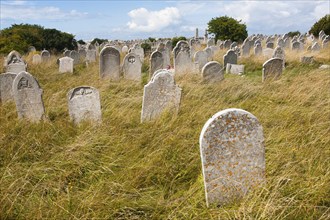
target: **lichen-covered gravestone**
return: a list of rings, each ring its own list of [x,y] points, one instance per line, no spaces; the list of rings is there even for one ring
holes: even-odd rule
[[[158,69],[163,69],[164,61],[163,55],[162,53],[158,51],[155,51],[151,54],[150,59],[150,69],[149,78],[151,78],[151,77],[155,71],[160,70]]]
[[[26,71],[26,64],[19,53],[16,51],[11,51],[8,55],[6,59],[5,68],[6,66],[6,72],[16,73],[20,73],[22,71]]]
[[[268,79],[272,79],[276,80],[277,79],[282,75],[283,67],[283,60],[279,58],[272,58],[268,60],[263,64],[262,75],[262,81],[264,81]]]
[[[68,73],[73,73],[73,67],[74,59],[73,59],[69,57],[63,57],[59,59],[59,72],[61,73],[70,72]]]
[[[201,71],[204,66],[208,61],[208,55],[206,51],[197,51],[194,56],[194,62],[197,63],[199,71]]]
[[[218,82],[224,79],[224,72],[223,68],[219,62],[215,61],[211,61],[206,64],[205,65],[202,69],[202,76],[204,81],[209,82]]]
[[[226,54],[223,57],[224,65],[226,68],[227,63],[233,64],[237,64],[237,55],[234,50],[228,50]]]
[[[138,81],[140,82],[142,80],[141,69],[142,65],[140,57],[137,54],[133,53],[129,53],[124,57],[123,68],[124,78],[126,79]]]
[[[12,91],[12,87],[14,79],[17,75],[18,74],[12,73],[2,73],[4,74],[0,74],[0,99],[2,103],[9,101],[13,101],[14,100]]]
[[[181,98],[181,89],[175,83],[173,74],[167,70],[163,70],[158,72],[151,80],[148,84],[144,86],[144,92],[143,97],[141,118],[141,122],[149,121],[154,119],[160,116],[164,111],[168,110],[177,113],[179,109],[179,106]]]
[[[44,49],[41,53],[41,58],[42,62],[46,62],[50,61],[50,56],[51,56],[49,51],[45,50]]]
[[[193,68],[193,64],[188,51],[182,50],[177,55],[174,61],[174,67],[176,76],[177,75],[187,74],[191,73]]]
[[[70,53],[69,58],[70,56],[73,60],[73,63],[74,65],[79,64],[80,60],[80,56],[78,52],[74,50],[73,49]]]
[[[100,55],[100,63],[99,65],[101,79],[107,77],[111,79],[116,81],[120,79],[120,52],[115,48],[111,46],[109,47],[105,47],[101,50]]]
[[[13,82],[12,89],[13,95],[16,105],[17,112],[19,118],[25,118],[31,121],[36,122],[40,121],[43,117],[45,112],[42,97],[43,92],[39,85],[37,81],[32,75],[27,72],[20,72],[15,78]]]
[[[212,118],[207,121],[202,130],[200,137],[200,148],[203,174],[206,198],[207,205],[215,204],[216,205],[223,205],[234,202],[242,197],[252,189],[265,181],[265,155],[263,131],[262,127],[255,116],[248,112],[240,109],[226,109],[215,114]]]
[[[79,124],[82,121],[86,120],[93,121],[97,123],[101,123],[101,109],[99,92],[95,88],[87,86],[83,86],[81,87],[77,87],[70,90],[67,95],[69,111],[69,114],[71,119],[75,124]]]

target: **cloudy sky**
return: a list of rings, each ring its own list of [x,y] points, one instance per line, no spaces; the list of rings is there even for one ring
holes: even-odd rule
[[[201,37],[207,27],[208,21],[213,18],[226,15],[237,19],[241,19],[247,26],[249,34],[260,33],[266,34],[285,33],[291,31],[307,32],[317,20],[330,12],[330,0],[322,0],[318,1],[310,0],[298,1],[294,0],[286,1],[238,1],[234,0],[218,1],[157,1],[153,0],[145,1],[78,1],[62,1],[58,0],[48,1],[35,0],[25,1],[13,1],[1,0],[0,10],[1,22],[1,29],[9,27],[13,24],[27,23],[40,25],[49,28],[53,28],[74,34],[77,39],[89,40],[95,37],[110,39],[130,39],[154,37],[166,37],[181,36],[192,37],[197,27]]]

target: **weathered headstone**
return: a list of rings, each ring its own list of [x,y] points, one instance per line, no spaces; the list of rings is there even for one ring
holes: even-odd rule
[[[263,128],[255,116],[248,112],[241,109],[226,109],[215,114],[207,121],[202,130],[200,137],[200,148],[207,207],[212,204],[219,205],[223,205],[234,202],[240,199],[254,188],[265,182],[265,153],[263,132]]]
[[[292,50],[296,51],[300,51],[304,48],[303,47],[302,43],[301,43],[297,41],[295,42],[293,42],[292,45]]]
[[[274,49],[273,53],[272,58],[279,58],[283,60],[283,68],[285,65],[285,52],[283,48],[279,46],[278,46]]]
[[[46,62],[50,61],[50,56],[51,58],[50,52],[46,50],[43,50],[41,53],[41,58],[42,62]]]
[[[155,51],[151,54],[150,59],[150,69],[149,78],[151,78],[151,77],[155,71],[160,70],[158,69],[163,69],[164,67],[164,59],[162,53],[158,51]]]
[[[163,70],[156,74],[148,84],[144,86],[144,93],[143,98],[141,118],[141,122],[149,121],[154,119],[158,117],[165,111],[174,111],[176,114],[178,111],[181,98],[181,89],[175,83],[173,74],[167,70]]]
[[[242,45],[242,56],[249,56],[251,47],[250,46],[250,42],[249,40],[245,40],[243,44]]]
[[[19,118],[25,118],[31,121],[36,122],[40,121],[44,116],[44,111],[45,113],[42,97],[42,90],[39,85],[36,79],[32,75],[27,72],[20,72],[15,78],[13,82],[12,89],[13,95],[16,105],[17,112]]]
[[[270,48],[273,49],[274,47],[274,43],[273,42],[269,42],[266,44],[266,48]]]
[[[111,46],[109,47],[105,47],[101,50],[100,55],[100,62],[99,66],[100,70],[100,74],[101,78],[109,77],[112,80],[119,80],[120,78],[120,54],[118,50]]]
[[[203,51],[205,51],[206,52],[208,61],[212,61],[213,57],[213,52],[211,48],[210,47],[206,47],[206,49],[205,47]]]
[[[86,54],[87,54],[85,49],[79,49],[78,51],[80,59],[83,60],[87,59],[86,58]]]
[[[225,49],[229,49],[231,44],[232,44],[232,41],[230,40],[225,40],[224,43],[224,47]]]
[[[204,66],[202,69],[202,76],[204,81],[213,83],[216,82],[222,81],[224,78],[224,71],[222,66],[219,62],[215,61],[211,61],[204,65]]]
[[[246,66],[242,65],[234,64],[227,63],[226,69],[226,73],[234,74],[239,75],[245,74],[244,73],[244,67]]]
[[[3,103],[9,101],[14,101],[12,90],[12,87],[14,79],[17,75],[18,74],[12,73],[2,73],[4,74],[0,74],[0,101]]]
[[[96,62],[96,50],[94,49],[95,50],[91,49],[93,50],[88,49],[86,52],[86,59],[87,63],[91,63]]]
[[[141,73],[141,69],[142,65],[140,57],[134,53],[129,53],[124,57],[123,68],[124,78],[126,79],[138,81],[141,81],[141,77],[142,77]]]
[[[207,47],[214,46],[215,44],[215,40],[216,39],[212,38],[208,40],[207,43]]]
[[[128,46],[124,45],[121,50],[123,54],[124,53],[127,53],[128,51]]]
[[[73,64],[75,65],[79,64],[80,60],[80,56],[78,52],[74,50],[73,49],[70,53],[70,54],[69,58],[70,56],[73,60]]]
[[[40,64],[42,61],[41,56],[38,54],[34,54],[32,58],[32,63],[36,65],[36,64]]]
[[[226,67],[227,63],[233,64],[237,64],[237,55],[234,50],[228,50],[226,54],[223,57],[224,66]]]
[[[188,52],[184,50],[180,51],[174,61],[174,64],[175,74],[178,75],[191,73],[191,72],[193,69],[193,64],[190,57],[189,52]]]
[[[301,63],[307,64],[311,64],[315,62],[314,57],[312,56],[302,56],[300,59]]]
[[[257,44],[256,46],[255,44],[254,51],[255,56],[258,56],[262,54],[262,48],[261,44]]]
[[[6,72],[16,73],[20,73],[22,71],[26,71],[26,64],[19,53],[16,51],[11,51],[8,55],[6,59],[5,65],[6,69]]]
[[[182,41],[182,40],[178,42],[177,42],[176,46],[173,48],[174,60],[175,60],[177,56],[180,51],[185,51],[190,57],[190,49],[189,45],[187,41]]]
[[[320,51],[321,48],[319,44],[317,43],[319,42],[315,42],[315,44],[314,42],[311,48],[312,53],[313,52],[317,52]]]
[[[268,58],[271,58],[273,54],[274,50],[274,49],[269,48],[265,48],[262,50],[263,56],[264,56]]]
[[[139,56],[141,60],[142,63],[144,60],[144,50],[141,46],[140,44],[136,44],[134,45],[133,46],[133,52]]]
[[[71,119],[75,124],[79,124],[81,122],[86,120],[88,121],[92,121],[97,123],[101,123],[102,117],[101,111],[100,98],[98,90],[92,87],[87,86],[83,86],[81,87],[77,87],[73,89],[70,90],[67,95],[69,114]]]
[[[262,81],[264,82],[265,80],[272,79],[277,79],[282,75],[283,67],[283,60],[279,58],[272,58],[268,60],[263,64],[262,75]]]
[[[28,48],[28,52],[31,53],[32,52],[36,52],[36,48],[33,46],[29,46]]]
[[[70,57],[71,50],[65,50],[63,54],[65,56]]]
[[[207,55],[206,51],[197,51],[194,56],[194,62],[197,63],[199,71],[201,71],[204,66],[208,61],[208,53]]]
[[[69,57],[63,57],[59,59],[59,72],[61,73],[70,72],[68,73],[73,73],[73,69],[74,59],[73,59]]]

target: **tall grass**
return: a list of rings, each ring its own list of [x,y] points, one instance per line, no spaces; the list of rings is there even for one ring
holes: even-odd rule
[[[330,63],[329,51],[325,50],[314,56],[318,63],[313,65],[302,65],[288,53],[287,67],[279,81],[261,83],[261,68],[264,58],[251,57],[238,60],[246,65],[246,74],[242,76],[226,75],[224,81],[214,84],[203,83],[199,75],[189,75],[177,78],[177,83],[184,91],[178,116],[167,113],[157,120],[141,124],[140,120],[143,88],[148,76],[148,66],[144,64],[144,83],[137,83],[125,80],[110,82],[99,78],[97,64],[76,66],[73,74],[59,74],[55,59],[48,65],[29,65],[29,72],[37,78],[44,92],[43,96],[47,119],[35,125],[18,119],[14,103],[1,103],[0,111],[0,219],[204,219],[330,219],[330,125],[329,121],[330,81],[329,70],[318,70],[319,63]],[[203,184],[198,140],[200,132],[205,122],[216,112],[231,107],[244,109],[254,114],[260,121],[264,129],[266,152],[266,168],[267,184],[249,194],[238,203],[220,207],[206,207]],[[103,121],[102,125],[94,125],[87,122],[76,127],[69,119],[66,95],[71,88],[83,85],[93,86],[100,91]],[[222,57],[215,58],[222,62]]]

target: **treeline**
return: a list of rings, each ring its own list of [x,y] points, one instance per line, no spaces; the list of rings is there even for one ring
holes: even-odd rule
[[[27,53],[29,46],[34,46],[37,50],[41,50],[46,49],[56,53],[61,51],[65,48],[72,50],[77,46],[77,42],[74,38],[75,36],[71,34],[67,33],[54,29],[49,29],[38,25],[24,24],[15,24],[10,27],[0,31],[0,54],[8,54],[10,51],[15,50],[21,53]]]

